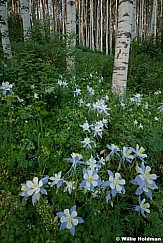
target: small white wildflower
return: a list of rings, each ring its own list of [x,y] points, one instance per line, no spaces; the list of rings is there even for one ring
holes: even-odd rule
[[[154,121],[158,121],[160,119],[158,117],[154,117]]]
[[[143,129],[143,125],[140,123],[138,127],[139,129]]]
[[[39,97],[37,93],[34,93],[34,97],[35,99],[39,99]]]

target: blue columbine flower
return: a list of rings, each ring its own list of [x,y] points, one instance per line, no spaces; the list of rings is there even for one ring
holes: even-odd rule
[[[99,136],[102,138],[102,133],[104,129],[100,126],[95,124],[95,125],[92,129],[94,132],[94,137]]]
[[[101,180],[97,173],[99,172],[95,171],[94,171],[90,169],[86,170],[88,169],[84,169],[83,172],[83,176],[84,180],[80,183],[80,186],[84,188],[85,192],[90,191],[94,191],[94,187],[96,187],[100,185],[101,184]]]
[[[126,162],[132,163],[132,161],[134,158],[134,156],[132,154],[132,150],[129,148],[124,146],[122,152],[122,160],[124,161],[128,161]]]
[[[141,173],[135,177],[136,178],[132,180],[131,183],[135,185],[138,185],[138,187],[136,191],[136,195],[141,195],[144,191],[148,198],[152,199],[152,190],[157,189],[157,186],[154,180],[158,179],[156,174],[150,174],[151,168],[149,166],[145,166],[143,161],[140,168],[137,164],[136,169],[137,173]]]
[[[93,96],[95,92],[93,88],[88,85],[87,84],[87,88],[89,95],[89,96]]]
[[[84,131],[92,132],[90,130],[90,124],[89,126],[87,119],[86,122],[82,125],[78,125],[83,128],[83,132]]]
[[[110,155],[107,155],[106,160],[106,161],[110,160],[110,158],[114,156],[114,154],[118,155],[120,158],[120,154],[119,156],[118,151],[120,151],[119,147],[113,144],[109,145],[110,144],[106,144],[106,147],[110,150],[112,151],[108,154]]]
[[[139,147],[138,143],[136,146],[136,149],[130,147],[131,151],[135,153],[134,158],[139,158],[143,163],[144,161],[145,163],[144,158],[147,158],[147,154],[144,153],[145,149],[142,147],[139,148]]]
[[[74,153],[74,151],[71,155],[72,158],[68,158],[64,159],[70,162],[71,164],[72,162],[72,165],[69,171],[68,170],[68,174],[73,168],[74,172],[76,170],[76,166],[78,165],[85,164],[86,166],[86,162],[80,161],[83,157],[81,154],[77,153]]]
[[[89,139],[91,138],[86,137],[83,141],[80,142],[83,144],[83,148],[87,148],[92,149],[92,145],[91,144],[95,142]]]
[[[74,181],[68,181],[64,180],[64,183],[66,183],[66,189],[65,187],[64,192],[68,192],[71,196],[72,190],[75,190],[77,187],[77,183]]]
[[[14,83],[10,84],[9,83],[7,80],[6,82],[2,82],[2,86],[0,86],[0,90],[1,88],[3,90],[2,94],[7,94],[9,93],[13,94],[12,87],[13,89]]]
[[[56,174],[53,176],[49,178],[52,182],[50,186],[53,187],[55,184],[57,187],[57,188],[61,187],[63,182],[63,178],[62,180],[61,175],[62,172],[61,171],[57,174]]]
[[[59,212],[55,214],[60,218],[61,225],[60,223],[60,230],[64,230],[66,227],[69,231],[70,229],[70,233],[74,236],[75,232],[75,226],[77,226],[79,224],[84,223],[84,222],[83,218],[79,217],[77,217],[78,214],[76,210],[76,205],[75,205],[69,210],[70,209],[66,209],[62,212]]]
[[[115,197],[117,193],[125,193],[125,187],[124,189],[125,181],[121,176],[120,173],[115,173],[115,175],[111,172],[113,171],[108,170],[109,180],[102,183],[103,188],[104,187],[108,187],[112,190],[110,191],[108,191],[108,193],[106,197],[106,201],[107,201],[111,199],[111,194],[113,198],[114,197]]]
[[[138,199],[139,205],[135,206],[134,206],[136,211],[140,214],[141,213],[143,217],[147,218],[146,217],[145,212],[148,213],[150,213],[149,206],[150,208],[150,204],[149,203],[145,203],[145,199],[144,198],[141,202],[140,196]]]
[[[26,180],[26,184],[22,184],[21,191],[22,191],[21,196],[25,196],[23,197],[28,198],[30,196],[32,196],[32,200],[33,206],[36,202],[37,200],[38,202],[41,196],[41,194],[44,195],[42,194],[47,194],[47,191],[43,188],[43,184],[44,185],[48,182],[48,178],[50,177],[45,177],[39,181],[38,178],[39,177],[35,177],[32,182],[31,180],[27,181]]]

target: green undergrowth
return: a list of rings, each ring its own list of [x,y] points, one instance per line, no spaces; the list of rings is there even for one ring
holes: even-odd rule
[[[33,38],[25,43],[14,43],[14,54],[11,60],[2,60],[0,70],[0,86],[3,81],[15,84],[12,89],[14,94],[4,95],[0,93],[0,216],[0,241],[4,243],[26,242],[37,243],[44,242],[48,243],[71,242],[79,243],[83,242],[90,243],[94,242],[109,243],[116,242],[116,237],[128,236],[135,237],[163,237],[162,231],[163,221],[162,215],[163,201],[162,185],[163,159],[163,139],[162,135],[163,123],[163,89],[161,80],[162,76],[162,56],[147,53],[138,46],[132,47],[126,103],[122,103],[113,96],[110,90],[113,65],[113,58],[98,53],[84,52],[80,49],[76,49],[76,66],[73,72],[66,72],[66,54],[64,38],[58,41],[57,35],[40,39],[33,33]],[[145,149],[147,155],[146,164],[150,166],[153,173],[159,176],[156,181],[158,188],[154,191],[152,200],[143,195],[150,204],[150,212],[145,219],[135,211],[132,206],[138,204],[137,195],[135,195],[136,187],[129,182],[136,176],[135,168],[136,164],[142,165],[140,160],[134,159],[132,164],[120,161],[118,156],[107,162],[100,174],[105,181],[107,177],[107,169],[111,170],[115,173],[118,170],[126,180],[126,194],[119,194],[106,204],[104,192],[99,196],[90,192],[84,194],[80,186],[70,194],[61,188],[46,186],[48,193],[33,206],[31,202],[31,197],[26,201],[20,196],[21,184],[36,177],[40,179],[47,175],[51,176],[62,171],[63,175],[69,171],[71,164],[64,158],[70,158],[73,152],[82,154],[84,162],[92,157],[101,156],[106,157],[110,151],[106,149],[106,144],[116,144],[119,148],[128,147],[135,148],[137,144]],[[76,226],[76,232],[73,238],[68,230],[59,231],[59,221],[55,214],[71,207],[76,204],[80,216],[84,219],[84,223]],[[91,139],[95,141],[91,149],[84,148],[81,142],[89,132],[84,132],[81,126],[87,120],[90,125],[105,118],[107,122],[102,138],[91,134]],[[88,106],[101,99],[105,99],[109,115],[99,113]],[[85,166],[81,165],[77,169],[76,173],[67,175],[66,180],[76,180],[78,184],[82,181],[82,170]],[[138,103],[130,101],[138,93],[140,94]],[[93,88],[94,94],[90,97],[87,86]],[[75,95],[75,89],[81,89],[81,94]],[[67,83],[68,87],[60,85],[59,81]]]

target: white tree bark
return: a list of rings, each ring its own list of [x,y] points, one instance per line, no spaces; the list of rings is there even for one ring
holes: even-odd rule
[[[97,13],[96,28],[96,50],[99,50],[100,45],[99,44],[99,28],[100,30],[99,26],[100,12],[100,2],[99,1],[101,0],[97,0]]]
[[[81,27],[80,31],[82,43],[82,46],[86,45],[85,44],[84,29],[84,0],[82,0],[81,5],[81,20],[80,25],[81,23],[80,27]]]
[[[7,1],[5,0],[1,0],[0,7],[0,27],[2,42],[3,52],[6,58],[11,58],[12,56],[10,41],[9,37],[8,26],[8,17],[7,12],[8,14],[7,7]]]
[[[109,25],[109,47],[110,57],[112,54],[113,44],[112,46],[113,42],[113,28],[112,13],[112,3],[110,0],[109,9],[109,18],[110,16]],[[115,14],[115,33],[117,29],[116,24],[117,26],[117,14]],[[117,13],[117,9],[116,7],[116,11]]]
[[[152,15],[151,20],[150,35],[150,36],[155,38],[156,36],[156,21],[157,7],[157,0],[153,0]]]
[[[90,28],[91,32],[90,30],[91,34],[90,36],[91,36],[90,46],[91,44],[91,49],[95,50],[94,49],[94,20],[93,15],[94,17],[93,4],[93,0],[90,0]]]
[[[107,0],[106,3],[106,54],[107,56],[109,51],[108,50],[108,44],[109,40],[108,36],[109,32],[108,34],[109,30],[108,32],[109,26],[109,1]]]
[[[132,24],[131,37],[133,41],[135,39],[137,34],[136,33],[136,8],[137,10],[136,5],[137,1],[135,0],[133,0],[133,4],[132,15]]]
[[[128,66],[129,58],[129,54],[131,38],[131,32],[132,12],[132,6],[133,2],[129,0],[119,0],[119,6],[118,23],[118,27],[116,39],[115,54],[114,62],[114,66],[112,80],[112,90],[114,94],[118,95],[121,100],[125,99],[127,83]]]
[[[48,9],[49,23],[50,31],[51,33],[54,32],[54,26],[53,17],[53,13],[52,8],[53,8],[52,4],[52,0],[48,0]]]
[[[102,53],[103,49],[103,0],[100,0],[100,50]]]
[[[64,36],[65,32],[65,0],[62,0],[62,33]]]
[[[143,40],[144,32],[144,0],[142,0],[140,4],[141,8],[140,6],[141,13],[139,17],[140,18],[141,16],[139,29],[140,30],[139,33],[140,33],[140,37],[141,41]]]
[[[67,44],[67,69],[70,70],[75,66],[75,62],[74,59],[75,59],[73,55],[73,50],[76,45],[76,4],[75,0],[67,0],[67,19],[66,26]]]
[[[31,28],[30,17],[29,2],[29,0],[20,0],[20,4],[21,14],[23,24],[24,40],[27,40],[29,37],[29,33]]]

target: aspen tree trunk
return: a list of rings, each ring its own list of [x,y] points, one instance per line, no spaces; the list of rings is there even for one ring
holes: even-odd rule
[[[84,29],[84,0],[82,0],[81,5],[81,20],[80,25],[81,23],[80,27],[81,27],[80,31],[82,42],[82,46],[85,46]]]
[[[24,40],[27,40],[29,37],[29,33],[31,28],[30,17],[29,4],[29,0],[20,0],[20,4],[21,14],[23,24]]]
[[[142,0],[141,5],[141,22],[140,27],[141,25],[140,29],[140,33],[141,41],[143,40],[144,36],[144,0]]]
[[[133,2],[130,0],[119,0],[118,28],[117,32],[116,41],[115,51],[114,66],[112,80],[112,90],[114,94],[118,95],[121,100],[124,100],[126,95],[127,79],[128,70],[129,54],[131,38],[131,32],[132,12],[132,8]]]
[[[148,23],[147,25],[148,19],[148,12],[147,3],[145,0],[144,13],[145,11],[144,16],[144,34],[145,40],[147,37],[148,32],[147,34],[148,31]]]
[[[111,0],[110,0],[109,11],[110,20],[109,21],[109,49],[110,55],[111,57],[112,53],[113,45],[112,46],[113,42],[113,30],[112,15],[112,4]],[[118,15],[116,13],[115,18],[118,18],[116,16]],[[115,25],[116,26],[117,21],[115,21]],[[115,33],[117,28],[115,27]],[[116,10],[117,12],[117,7]]]
[[[157,13],[158,1],[156,0],[155,14],[155,18],[154,31],[154,43],[156,41],[157,35]]]
[[[49,23],[50,31],[51,33],[54,32],[53,16],[52,5],[52,0],[48,0],[48,9]]]
[[[156,21],[157,7],[157,0],[153,0],[152,13],[151,21],[150,32],[150,36],[154,38],[155,40],[156,34]]]
[[[30,20],[31,26],[33,26],[33,22],[32,13],[32,2],[33,1],[29,0],[29,8]]]
[[[58,13],[57,14],[58,10],[57,12],[58,9],[57,4],[57,0],[54,0],[53,5],[54,21],[54,28],[56,32],[58,29],[57,17]]]
[[[102,53],[103,49],[103,0],[100,0],[100,50]]]
[[[67,0],[67,19],[66,26],[67,42],[66,41],[67,47],[67,69],[70,70],[73,68],[74,68],[75,64],[73,52],[74,47],[75,49],[76,43],[76,5],[75,0]]]
[[[115,36],[116,36],[118,24],[118,0],[116,0],[115,3],[115,29],[114,27],[115,31]]]
[[[108,35],[109,21],[109,0],[107,0],[106,3],[106,55],[108,55]]]
[[[39,6],[39,2],[38,1],[40,0],[37,0],[36,9],[36,19],[39,20],[40,18],[40,16],[39,9],[40,11]]]
[[[8,15],[7,4],[7,0],[1,0],[0,7],[0,29],[2,42],[3,52],[6,58],[12,58],[11,46],[9,37],[8,26],[8,17],[7,13]]]
[[[136,6],[136,2],[138,1],[134,0],[133,0],[133,4],[132,17],[132,22],[131,37],[133,41],[136,37],[136,8],[137,10]]]
[[[143,8],[144,0],[140,0],[142,1],[139,1],[139,11],[137,12],[137,16],[139,24],[138,28],[139,32],[139,40],[142,41],[143,33],[143,24],[142,26],[143,22]]]
[[[90,28],[91,32],[90,30],[91,34],[90,33],[91,38],[90,45],[91,49],[95,50],[94,49],[94,26],[93,13],[94,15],[93,8],[93,0],[90,0]]]
[[[86,46],[89,47],[89,37],[90,39],[89,30],[88,20],[89,22],[88,13],[88,0],[86,0],[85,13],[85,21],[86,35]]]
[[[161,2],[160,6],[161,4],[160,8],[161,6],[160,15],[160,30],[161,44],[160,42],[162,53],[163,51],[163,1],[161,0]]]
[[[81,45],[81,6],[80,1],[78,1],[78,5],[77,5],[76,9],[78,9],[78,31],[79,41],[79,45]]]
[[[99,50],[99,45],[100,47],[99,42],[99,26],[100,12],[100,2],[99,1],[101,0],[97,0],[97,15],[96,30],[96,50]]]
[[[65,32],[65,0],[62,0],[62,33],[64,36]]]

